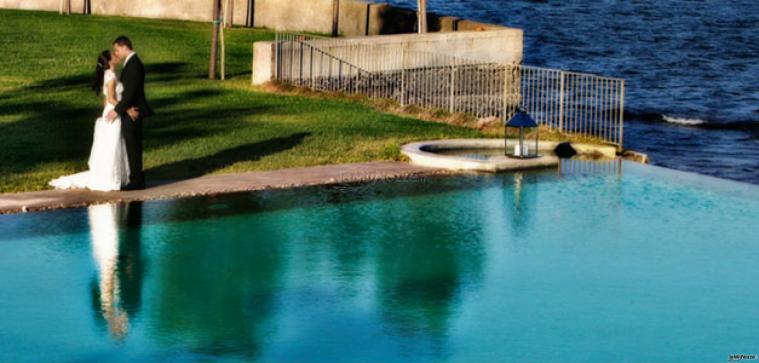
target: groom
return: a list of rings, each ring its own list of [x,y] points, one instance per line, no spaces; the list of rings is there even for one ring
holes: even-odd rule
[[[107,116],[108,121],[112,121],[121,116],[122,133],[126,146],[130,172],[130,180],[123,190],[135,190],[144,189],[145,184],[142,163],[142,136],[143,120],[154,114],[147,102],[144,89],[145,75],[145,70],[142,62],[133,50],[131,41],[125,36],[119,36],[113,43],[113,54],[124,62],[120,78],[123,88],[122,99]]]

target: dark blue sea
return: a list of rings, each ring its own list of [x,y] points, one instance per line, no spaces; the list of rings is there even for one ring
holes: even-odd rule
[[[428,0],[428,11],[446,15],[522,28],[525,32],[525,64],[606,75],[627,79],[625,148],[648,153],[653,164],[759,184],[759,0],[726,1],[722,0],[679,0],[667,1],[645,0],[624,1],[620,0],[591,1],[579,0],[546,1],[506,0]],[[416,0],[387,0],[391,4],[416,9]]]

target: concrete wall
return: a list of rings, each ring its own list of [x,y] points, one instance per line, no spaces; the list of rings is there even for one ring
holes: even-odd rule
[[[107,15],[126,16],[150,18],[166,18],[201,21],[208,21],[212,20],[212,5],[211,1],[203,1],[187,0],[183,1],[187,5],[179,5],[177,1],[136,0],[108,1],[104,1],[92,0],[92,13],[98,15]]]
[[[210,1],[200,0],[166,1],[148,0],[91,0],[92,13],[98,15],[128,16],[152,18],[160,18],[203,21],[211,20],[212,5]],[[59,11],[60,0],[0,0],[0,8],[28,10]],[[72,0],[72,13],[82,14],[84,6],[84,0]],[[243,5],[247,0],[235,0]]]
[[[0,0],[0,8],[27,10],[59,11],[60,0]],[[81,13],[83,8],[83,0],[72,0],[72,12]]]
[[[523,30],[512,28],[488,31],[464,31],[452,33],[404,34],[362,37],[348,37],[347,41],[379,48],[388,45],[401,44],[407,51],[432,53],[489,62],[506,64],[521,63],[523,58]]]
[[[260,85],[270,81],[274,78],[275,62],[275,42],[260,41],[253,44],[252,75],[252,85]]]
[[[332,0],[232,0],[234,25],[245,25],[250,3],[254,5],[253,14],[253,26],[285,31],[302,31],[322,33],[330,33],[332,29]],[[360,0],[340,0],[339,33],[348,36],[410,33],[416,30],[417,16],[416,12],[383,4],[370,3]],[[92,14],[204,21],[210,21],[212,17],[212,1],[206,0],[91,0]],[[456,18],[429,14],[428,21],[430,31],[441,31],[505,29],[500,26],[473,22]],[[0,0],[0,8],[35,10],[58,11],[61,0]],[[84,0],[72,0],[72,13],[82,13]]]
[[[450,33],[406,34],[341,38],[336,41],[328,38],[323,40],[312,40],[308,43],[333,55],[340,59],[367,71],[382,71],[415,68],[427,66],[438,66],[442,59],[436,55],[450,56],[493,63],[506,64],[520,64],[523,58],[523,32],[519,28],[487,31],[465,31]],[[252,84],[262,84],[271,80],[274,75],[274,42],[256,42],[254,47]],[[336,74],[335,70],[326,69],[320,64],[317,68],[323,72]],[[435,56],[416,57],[412,54],[435,54]],[[303,57],[303,63],[309,62],[310,55],[306,53]],[[297,62],[302,58],[298,55]]]
[[[370,3],[358,0],[341,0],[338,25],[340,34],[347,36],[355,36],[408,33],[417,32],[417,12],[395,7],[382,3]],[[332,29],[332,0],[255,0],[255,26],[267,27],[272,29],[296,31],[305,31],[321,33],[330,33]],[[450,32],[460,30],[481,30],[506,29],[506,27],[490,24],[478,23],[453,17],[440,16],[430,13],[428,17],[429,30],[433,32]]]

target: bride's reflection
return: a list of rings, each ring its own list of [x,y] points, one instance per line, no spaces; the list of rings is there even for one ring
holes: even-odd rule
[[[92,284],[93,307],[96,312],[96,320],[106,325],[110,334],[114,339],[121,340],[128,335],[130,320],[139,309],[143,271],[139,237],[139,229],[126,227],[140,226],[141,218],[141,203],[130,204],[103,204],[88,207],[88,212],[92,244],[92,252],[97,268],[97,278]]]

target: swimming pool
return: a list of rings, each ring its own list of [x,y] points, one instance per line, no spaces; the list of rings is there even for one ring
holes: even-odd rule
[[[619,161],[565,161],[558,169],[507,174],[430,177],[367,184],[241,194],[230,196],[101,206],[65,211],[0,216],[0,361],[223,361],[310,362],[697,361],[725,361],[730,354],[759,354],[759,263],[759,187]]]

